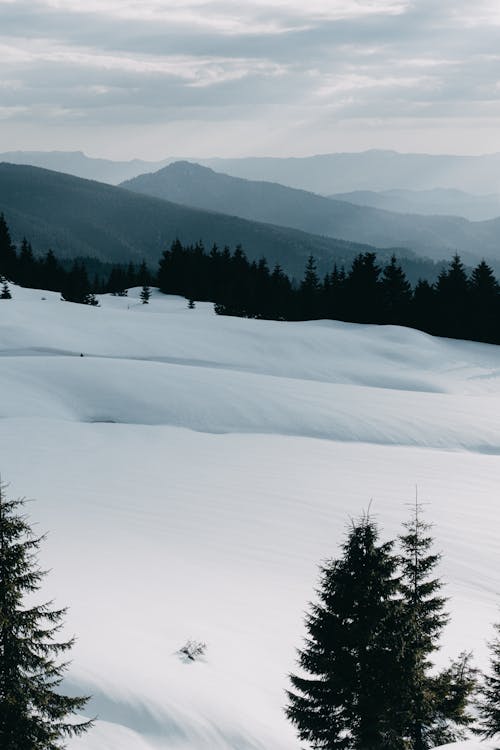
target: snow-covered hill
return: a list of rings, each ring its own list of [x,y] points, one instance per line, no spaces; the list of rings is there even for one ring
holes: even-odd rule
[[[49,535],[42,552],[42,565],[51,568],[43,593],[69,608],[67,630],[78,635],[67,687],[94,696],[89,711],[100,716],[95,730],[70,745],[73,750],[298,750],[299,745],[283,714],[284,690],[303,632],[303,613],[313,593],[319,561],[336,553],[349,519],[370,506],[387,536],[398,534],[417,486],[444,557],[441,570],[453,614],[439,659],[473,648],[478,666],[485,666],[492,623],[498,619],[500,551],[498,488],[500,472],[500,347],[436,339],[408,329],[325,322],[283,323],[216,317],[208,304],[188,310],[184,299],[154,295],[149,306],[139,305],[137,289],[126,298],[102,297],[100,309],[63,303],[52,293],[14,289],[14,300],[0,301],[0,472],[11,483],[9,493],[37,498],[29,513]],[[190,638],[208,643],[204,660],[186,664],[175,653]]]

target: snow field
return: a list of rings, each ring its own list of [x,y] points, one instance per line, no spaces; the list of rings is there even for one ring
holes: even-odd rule
[[[67,630],[78,635],[67,687],[95,696],[88,712],[100,715],[96,730],[71,744],[71,750],[154,750],[158,747],[179,750],[297,750],[300,746],[282,714],[287,673],[294,668],[294,652],[303,635],[302,618],[317,579],[317,563],[336,554],[347,523],[370,503],[386,537],[398,534],[417,486],[444,557],[441,570],[453,615],[439,659],[473,647],[478,665],[485,666],[485,642],[498,615],[500,398],[500,348],[438,339],[405,329],[324,322],[289,324],[215,317],[207,304],[188,311],[184,300],[155,295],[148,307],[137,304],[137,289],[127,298],[103,298],[97,309],[63,303],[53,294],[14,288],[14,299],[0,303],[0,472],[11,483],[10,492],[38,499],[28,510],[41,529],[51,531],[42,551],[42,564],[51,569],[43,594],[68,607]],[[174,653],[190,638],[208,642],[205,660],[184,665]]]

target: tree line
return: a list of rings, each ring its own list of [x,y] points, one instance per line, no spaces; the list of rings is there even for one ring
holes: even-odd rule
[[[60,292],[65,301],[97,306],[96,294],[111,293],[117,295],[125,295],[128,288],[138,286],[149,288],[154,279],[145,261],[138,264],[131,263],[111,265],[97,262],[92,259],[78,259],[71,261],[61,261],[50,249],[42,256],[36,255],[30,243],[24,238],[18,251],[12,241],[4,215],[0,214],[0,278],[4,278],[1,295],[6,299],[5,279],[24,287]],[[96,266],[100,272],[95,271],[91,277],[89,271],[90,266]]]
[[[19,250],[14,247],[4,217],[0,215],[0,275],[22,286],[58,291],[66,301],[97,305],[96,294],[107,293],[125,296],[129,287],[142,286],[142,302],[148,302],[150,285],[158,286],[162,293],[184,295],[188,300],[211,301],[217,314],[290,321],[328,319],[359,323],[392,324],[412,327],[434,335],[500,344],[500,286],[491,267],[484,260],[468,273],[458,254],[441,270],[435,284],[420,279],[413,288],[395,255],[382,267],[375,252],[364,252],[355,257],[349,269],[335,266],[321,279],[314,258],[307,258],[303,279],[298,282],[288,277],[279,264],[270,269],[265,258],[250,262],[241,246],[234,249],[213,247],[207,252],[202,242],[185,246],[177,239],[162,254],[157,272],[151,272],[146,263],[107,266],[96,261],[78,259],[72,262],[61,262],[50,249],[43,257],[36,257],[29,243],[24,239]],[[90,262],[99,268],[90,280],[87,268]]]
[[[227,247],[221,250],[215,246],[207,253],[201,243],[185,247],[177,240],[162,254],[156,283],[162,292],[182,295],[190,299],[214,301],[217,314],[292,321],[318,319],[330,319],[361,323],[393,324],[413,327],[434,335],[496,343],[500,343],[500,287],[490,266],[483,260],[468,274],[458,255],[441,271],[435,284],[422,280],[412,287],[395,256],[383,267],[378,264],[376,252],[364,252],[355,257],[349,270],[335,265],[322,279],[318,276],[316,263],[312,255],[307,259],[303,279],[295,284],[278,264],[271,270],[264,258],[258,261],[249,261],[240,245],[232,253]]]

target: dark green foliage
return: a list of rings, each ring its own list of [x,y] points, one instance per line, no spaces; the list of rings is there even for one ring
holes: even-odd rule
[[[346,279],[346,301],[348,320],[361,323],[380,322],[381,318],[381,303],[382,297],[379,279],[381,270],[376,261],[376,254],[372,252],[367,252],[356,256]]]
[[[151,290],[149,286],[145,285],[141,288],[140,298],[143,304],[149,304],[149,300],[151,296]]]
[[[304,649],[299,652],[299,664],[304,673],[291,676],[292,689],[288,693],[287,716],[296,727],[300,739],[309,743],[313,749],[338,750],[385,750],[405,747],[392,729],[397,723],[397,704],[396,691],[399,685],[399,662],[402,645],[398,626],[400,614],[396,596],[398,591],[397,560],[392,552],[392,543],[380,543],[377,526],[366,516],[350,529],[339,559],[330,561],[322,567],[318,603],[311,604],[306,620],[307,636]]]
[[[319,296],[320,284],[319,278],[317,272],[317,264],[313,256],[310,254],[306,265],[303,279],[300,286],[299,298],[298,305],[299,315],[301,319],[313,319],[320,316]]]
[[[2,284],[0,292],[0,299],[11,299],[12,297],[7,281],[4,278],[3,281],[0,277],[0,281]]]
[[[45,574],[37,565],[37,553],[43,537],[34,537],[23,511],[23,500],[7,500],[4,494],[4,487],[0,484],[0,747],[4,750],[57,750],[64,747],[65,739],[82,734],[90,728],[92,722],[73,723],[70,717],[84,708],[88,698],[64,696],[59,690],[67,664],[59,658],[71,649],[74,640],[57,641],[65,610],[52,608],[51,603],[33,604],[33,599]]]
[[[81,262],[75,260],[70,272],[66,275],[61,292],[62,297],[65,301],[96,306],[99,304],[93,293],[85,267]]]
[[[474,685],[474,676],[467,657],[463,656],[437,675],[433,674],[431,656],[439,647],[439,636],[448,619],[444,609],[446,600],[440,593],[442,582],[432,575],[440,559],[440,555],[432,552],[433,540],[429,533],[430,526],[423,521],[421,508],[416,500],[411,520],[404,524],[406,531],[400,538],[402,575],[400,586],[404,608],[404,630],[405,650],[403,663],[404,679],[400,696],[400,705],[406,713],[404,731],[410,737],[412,750],[424,750],[462,738],[461,728],[470,725],[471,718],[467,711],[467,702]]]
[[[465,338],[469,338],[471,312],[469,306],[470,302],[468,278],[463,264],[459,256],[455,254],[448,268],[439,275],[436,285],[436,295],[437,313],[435,326],[437,334]]]
[[[401,266],[397,261],[396,256],[392,255],[390,263],[384,267],[380,284],[382,315],[382,322],[390,324],[407,324],[409,321],[412,298],[412,291],[411,286]]]
[[[17,259],[15,250],[7,224],[3,213],[0,213],[0,275],[4,276],[8,279],[12,279],[12,276]]]
[[[492,738],[497,735],[500,735],[500,624],[496,624],[495,629],[497,634],[495,638],[489,645],[491,655],[489,672],[485,675],[480,688],[480,699],[478,703],[479,723],[478,733],[485,738]]]
[[[297,729],[299,737],[316,750],[424,750],[459,739],[472,721],[468,705],[476,681],[469,654],[463,654],[446,668],[435,674],[430,657],[439,647],[439,637],[448,617],[443,610],[446,601],[440,594],[442,583],[432,574],[441,557],[431,551],[433,541],[416,505],[412,519],[405,526],[407,531],[400,537],[401,555],[393,554],[393,542],[380,543],[376,525],[367,518],[353,525],[343,546],[341,558],[322,566],[318,604],[312,604],[306,619],[307,636],[304,649],[298,652],[302,674],[291,676],[292,688],[288,693],[287,715]]]

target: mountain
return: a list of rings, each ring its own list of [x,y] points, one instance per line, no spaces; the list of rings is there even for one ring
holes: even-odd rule
[[[0,167],[0,211],[4,214],[17,242],[25,235],[38,253],[50,248],[63,257],[92,256],[107,261],[119,262],[146,259],[154,268],[161,253],[177,236],[183,243],[193,243],[201,239],[208,248],[215,242],[220,246],[242,244],[250,259],[265,256],[271,265],[278,262],[290,273],[301,276],[308,256],[314,254],[322,271],[330,270],[333,261],[348,264],[356,253],[374,248],[310,234],[287,228],[254,222],[213,212],[198,210],[109,185],[39,168],[2,163]]]
[[[214,210],[256,221],[276,224],[354,242],[367,243],[380,247],[396,246],[410,249],[438,260],[447,257],[458,250],[468,262],[474,262],[483,256],[500,261],[500,220],[473,223],[459,217],[406,215],[334,200],[311,193],[264,181],[253,181],[218,173],[209,168],[187,162],[178,162],[167,166],[155,173],[142,175],[122,184],[127,189],[199,208]]]
[[[470,156],[414,154],[380,150],[371,150],[358,153],[337,153],[297,158],[256,158],[226,159],[220,158],[198,160],[204,165],[231,175],[248,179],[269,181],[326,195],[357,190],[370,190],[377,191],[393,189],[427,190],[437,188],[452,188],[474,193],[500,193],[500,154]]]
[[[368,206],[393,212],[429,215],[445,215],[462,217],[472,221],[482,221],[500,217],[500,197],[494,194],[482,195],[475,195],[458,190],[436,188],[431,190],[389,190],[377,192],[373,191],[354,191],[346,193],[336,193],[328,197],[362,206]]]
[[[84,178],[112,184],[118,184],[123,181],[146,171],[157,170],[169,161],[152,162],[136,159],[128,161],[116,161],[89,157],[80,151],[69,152],[57,151],[46,152],[42,151],[12,151],[0,153],[0,162],[6,162],[15,164],[35,166],[65,173]]]
[[[316,595],[320,562],[338,557],[348,524],[369,507],[385,541],[401,533],[417,483],[425,521],[434,523],[435,549],[443,553],[437,576],[446,580],[447,610],[451,616],[434,659],[439,669],[462,650],[473,650],[475,666],[486,670],[492,623],[498,621],[498,571],[500,567],[498,484],[500,445],[500,347],[435,338],[410,329],[323,321],[288,323],[215,316],[207,303],[189,311],[185,300],[154,293],[149,305],[142,305],[135,289],[126,298],[101,296],[99,308],[62,302],[57,294],[12,287],[13,299],[0,301],[0,467],[8,496],[36,498],[25,507],[38,533],[51,530],[41,548],[40,566],[50,571],[39,594],[69,607],[65,627],[77,636],[65,683],[73,695],[92,695],[87,715],[98,717],[94,730],[68,744],[68,750],[295,750],[303,747],[282,711],[304,634],[304,612]],[[186,664],[178,653],[189,638],[207,643],[204,659]],[[491,750],[497,742],[463,745],[459,750]]]
[[[495,196],[500,195],[500,154],[469,156],[406,154],[390,151],[371,150],[357,153],[336,153],[297,158],[281,158],[253,157],[236,159],[188,157],[188,160],[210,167],[216,171],[247,179],[268,181],[325,195],[354,191],[419,190],[433,190],[439,188],[458,190],[481,195],[491,193]],[[0,161],[36,166],[113,184],[117,184],[146,172],[152,172],[181,159],[176,157],[164,158],[150,162],[137,159],[118,161],[88,157],[82,151],[68,152],[59,151],[43,152],[12,151],[0,153]],[[478,220],[491,217],[478,215]],[[456,213],[453,211],[438,211],[442,213]]]

